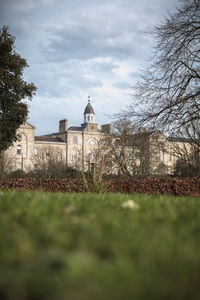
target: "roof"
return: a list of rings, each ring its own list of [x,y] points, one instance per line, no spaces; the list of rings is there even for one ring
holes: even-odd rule
[[[36,128],[28,122],[26,121],[21,125],[20,125],[19,129],[22,128],[28,128],[26,127],[34,129]]]
[[[140,143],[144,141],[144,142],[148,142],[148,137],[149,137],[155,132],[151,131],[151,132],[146,131],[146,132],[139,133],[135,133],[124,136],[125,140],[123,142],[122,140],[122,144],[125,143],[125,145],[130,147],[133,146],[137,146],[139,142]],[[121,144],[121,141],[120,136],[114,134],[115,140],[117,145],[119,145]],[[123,137],[123,134],[122,135]]]
[[[65,142],[61,139],[62,138],[47,136],[35,136],[35,141],[48,142],[63,143]]]
[[[72,126],[67,130],[76,131],[82,131],[83,129],[83,127]]]
[[[26,120],[26,124],[33,128],[34,130],[35,128],[35,126],[34,126],[28,122]]]
[[[171,142],[189,142],[187,143],[191,142],[191,139],[182,137],[168,137],[167,140]]]
[[[132,147],[133,146],[138,146],[138,142],[139,144],[145,142],[143,143],[147,143],[149,142],[149,138],[156,133],[161,134],[163,133],[157,130],[155,132],[155,130],[153,131],[145,131],[137,133],[133,133],[126,136],[125,138],[125,142],[126,146]],[[118,140],[117,143],[119,146],[120,144],[120,136],[116,135],[113,136]],[[123,141],[122,143],[124,143]],[[122,135],[123,137],[123,134]]]
[[[95,114],[92,106],[90,103],[90,100],[88,100],[88,103],[85,109],[84,114]]]

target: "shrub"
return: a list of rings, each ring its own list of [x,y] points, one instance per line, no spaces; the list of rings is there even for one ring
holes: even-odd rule
[[[70,178],[62,179],[47,179],[25,178],[13,178],[0,181],[0,189],[25,190],[42,190],[52,192],[88,192],[86,191],[95,192],[132,193],[164,194],[179,196],[200,196],[200,178],[184,178],[186,179],[171,178],[149,179],[149,178],[141,180],[129,179],[114,179],[106,180],[102,181],[101,186],[92,184],[90,184],[88,189],[83,179]]]
[[[26,177],[26,173],[22,170],[16,170],[12,172],[7,175],[9,179],[10,178],[25,178]]]

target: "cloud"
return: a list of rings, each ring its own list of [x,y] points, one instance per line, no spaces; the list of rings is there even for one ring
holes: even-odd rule
[[[87,95],[91,95],[92,102],[96,113],[96,118],[99,123],[106,123],[110,121],[105,115],[115,112],[129,103],[132,91],[129,87],[136,83],[138,76],[138,70],[145,67],[152,52],[153,37],[150,33],[153,27],[160,22],[170,9],[174,9],[179,0],[89,0],[0,0],[0,26],[9,24],[9,30],[16,38],[16,50],[22,57],[26,58],[30,67],[24,71],[25,80],[35,83],[38,88],[37,95],[30,104],[30,122],[38,128],[37,134],[53,131],[59,119],[67,117],[72,125],[79,125],[82,121],[82,114],[87,101]]]
[[[141,32],[144,28],[143,24],[146,24],[141,16],[140,19],[133,9],[129,9],[129,11],[120,11],[120,7],[112,6],[111,3],[106,5],[102,0],[101,5],[97,5],[93,13],[81,14],[80,12],[73,19],[69,17],[61,26],[52,26],[46,27],[47,36],[50,36],[48,43],[49,44],[42,47],[43,55],[51,61],[64,61],[73,59],[77,59],[81,60],[90,59],[97,57],[114,57],[120,59],[126,59],[132,57],[136,57],[138,58],[145,54],[148,35]],[[134,8],[132,4],[130,8]]]
[[[114,83],[113,86],[118,88],[121,89],[126,89],[126,90],[130,88],[130,84],[129,86],[128,82],[116,82],[118,83]]]

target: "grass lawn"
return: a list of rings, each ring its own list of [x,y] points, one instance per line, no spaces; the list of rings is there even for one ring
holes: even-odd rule
[[[200,198],[178,198],[167,196],[111,194],[53,194],[41,192],[6,192],[0,191],[0,299],[17,300],[117,300],[151,300],[180,299],[195,300],[200,299]],[[125,202],[131,199],[135,202],[128,203],[127,207],[122,207]]]

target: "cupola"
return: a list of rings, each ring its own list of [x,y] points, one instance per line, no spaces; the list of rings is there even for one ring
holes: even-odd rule
[[[90,103],[90,98],[88,95],[88,103],[85,109],[84,114],[84,123],[95,123],[95,115],[92,105]]]

